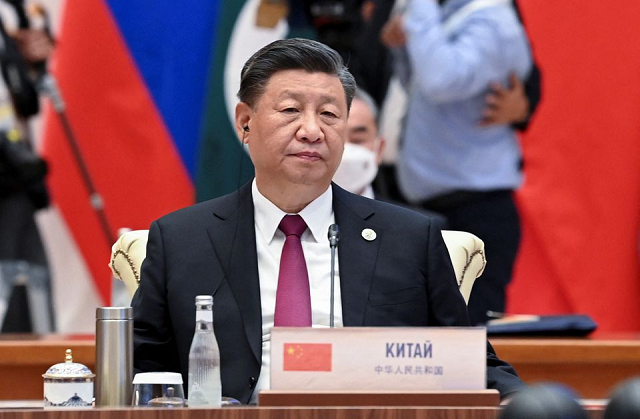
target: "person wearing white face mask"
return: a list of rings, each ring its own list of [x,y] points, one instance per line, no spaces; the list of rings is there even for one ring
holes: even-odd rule
[[[386,144],[384,137],[380,136],[378,129],[378,108],[373,99],[368,93],[357,87],[347,122],[347,137],[341,162],[332,180],[341,187],[352,193],[372,199],[382,200],[397,205],[406,207],[430,217],[435,226],[439,229],[447,229],[447,224],[446,218],[438,213],[400,202],[393,201],[376,195],[373,188],[372,183],[376,177]]]
[[[385,139],[379,136],[377,123],[378,109],[372,98],[361,89],[357,89],[352,105],[347,123],[348,127],[347,140],[341,162],[332,180],[343,188],[350,192],[373,199],[374,193],[371,183],[375,179],[385,146]]]

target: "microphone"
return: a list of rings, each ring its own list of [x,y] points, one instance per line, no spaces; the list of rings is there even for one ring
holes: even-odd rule
[[[330,289],[330,327],[333,328],[334,326],[334,295],[335,293],[334,288],[335,268],[335,264],[336,250],[339,240],[339,229],[337,224],[333,224],[329,226],[328,233],[328,237],[331,250],[331,265],[330,276],[331,280]]]

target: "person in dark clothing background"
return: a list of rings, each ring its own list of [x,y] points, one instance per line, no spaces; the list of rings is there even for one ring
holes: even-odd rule
[[[46,323],[45,331],[53,331],[54,319],[51,301],[51,291],[46,254],[34,217],[35,211],[48,207],[49,197],[45,182],[48,164],[33,150],[28,122],[30,118],[39,112],[39,99],[36,84],[42,68],[53,47],[52,42],[43,30],[22,28],[10,36],[0,20],[0,65],[3,81],[0,87],[0,269],[0,278],[5,284],[6,295],[2,296],[6,301],[6,308],[1,326],[1,332],[33,332],[36,320],[31,318],[25,285],[22,281],[37,281],[29,286],[38,287],[48,301],[48,319],[40,319],[39,323]]]

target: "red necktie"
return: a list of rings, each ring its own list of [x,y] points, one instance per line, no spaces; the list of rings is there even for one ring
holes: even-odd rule
[[[276,298],[274,321],[275,326],[311,327],[311,307],[309,279],[300,237],[307,228],[305,221],[298,215],[285,215],[278,228],[286,235],[281,257]]]

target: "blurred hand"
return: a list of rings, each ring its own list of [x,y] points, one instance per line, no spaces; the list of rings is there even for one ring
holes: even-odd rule
[[[29,62],[34,63],[46,61],[53,51],[53,44],[51,40],[43,30],[33,29],[20,29],[11,36],[16,40],[19,49],[25,59]]]
[[[515,74],[512,74],[509,79],[510,87],[505,87],[498,83],[491,83],[491,92],[487,95],[485,100],[486,106],[483,112],[482,126],[498,124],[509,124],[522,122],[529,116],[529,101],[526,95],[523,83],[519,80]]]
[[[385,24],[382,29],[380,34],[380,38],[383,44],[390,48],[400,47],[404,46],[406,42],[406,38],[403,26],[403,16],[398,14],[391,17]]]
[[[370,22],[371,18],[372,18],[376,8],[376,4],[374,1],[370,0],[365,0],[362,4],[360,11],[362,19],[366,23]]]

